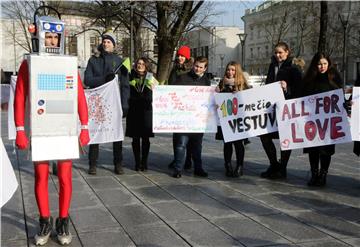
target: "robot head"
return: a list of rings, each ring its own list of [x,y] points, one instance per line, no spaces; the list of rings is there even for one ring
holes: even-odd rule
[[[64,22],[60,20],[60,14],[54,9],[50,7],[46,6],[41,6],[35,11],[34,18],[34,24],[31,26],[29,26],[29,30],[32,34],[32,44],[33,52],[42,55],[64,55],[65,34],[64,30],[65,24]],[[59,18],[57,18],[50,16],[37,16],[38,10],[41,8],[49,8],[53,10],[57,13]]]

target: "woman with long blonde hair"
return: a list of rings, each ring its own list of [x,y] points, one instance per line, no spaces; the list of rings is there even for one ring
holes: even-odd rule
[[[224,143],[223,149],[226,173],[225,173],[227,177],[238,177],[243,174],[244,151],[245,152],[243,140],[237,140],[230,142]],[[240,63],[232,61],[227,64],[223,79],[220,82],[216,89],[216,92],[223,93],[231,93],[240,91],[248,89],[249,87],[241,67]],[[237,162],[235,168],[233,168],[231,162],[233,150],[232,145],[234,145]],[[216,134],[216,140],[224,140],[222,132],[220,125]]]

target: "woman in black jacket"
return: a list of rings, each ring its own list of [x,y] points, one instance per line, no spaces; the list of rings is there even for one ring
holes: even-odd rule
[[[224,143],[223,150],[225,164],[224,162],[225,170],[226,170],[225,175],[228,177],[238,177],[243,174],[244,152],[245,154],[244,144],[243,140],[237,140],[230,142]],[[224,76],[215,90],[220,93],[233,93],[244,90],[249,88],[249,87],[242,71],[241,66],[238,62],[232,61],[227,64]],[[234,144],[237,162],[235,168],[233,169],[231,162],[232,159],[233,147]],[[224,141],[222,130],[220,126],[218,126],[218,130],[215,139]]]
[[[147,160],[150,148],[150,143],[149,138],[154,136],[152,129],[152,87],[158,83],[151,72],[149,61],[146,58],[142,57],[137,59],[134,68],[131,72],[130,77],[130,88],[129,109],[126,121],[126,136],[133,137],[132,146],[135,162],[135,170],[147,171]],[[141,159],[140,156],[140,138],[142,139],[141,150]]]
[[[342,81],[338,72],[332,65],[330,58],[322,53],[316,53],[313,58],[306,74],[304,78],[304,95],[306,96],[325,92],[341,88],[342,86]],[[322,186],[326,185],[326,176],[330,165],[331,157],[335,152],[335,145],[334,144],[330,145],[306,148],[305,147],[304,152],[309,154],[309,158],[311,169],[311,178],[308,183],[309,186]],[[320,173],[319,170],[319,161],[320,163]]]
[[[298,67],[294,65],[290,56],[291,52],[289,46],[284,42],[279,42],[275,47],[274,53],[268,72],[265,84],[269,84],[275,82],[280,81],[286,99],[290,99],[300,97],[302,96],[302,74]],[[277,153],[276,148],[273,142],[273,139],[279,139],[278,132],[274,133],[266,134],[260,136],[261,142],[270,162],[270,166],[266,171],[261,173],[261,177],[266,178],[273,179],[286,178],[286,167],[292,150],[281,151],[280,163],[277,159]]]

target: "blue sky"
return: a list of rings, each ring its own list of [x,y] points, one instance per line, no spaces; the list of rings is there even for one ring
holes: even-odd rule
[[[212,23],[217,26],[234,26],[243,27],[243,23],[241,19],[240,19],[245,13],[245,9],[252,8],[256,7],[258,5],[264,1],[241,1],[237,0],[239,1],[214,1],[215,7],[217,11],[220,11],[224,13],[219,16],[220,17],[214,18],[212,19]]]

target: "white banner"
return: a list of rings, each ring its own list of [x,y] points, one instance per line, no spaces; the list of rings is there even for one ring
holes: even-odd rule
[[[352,97],[352,101],[351,120],[351,128],[352,140],[356,141],[360,141],[360,87],[353,87]]]
[[[17,76],[11,76],[10,87],[10,93],[8,105],[8,139],[11,140],[15,140],[16,138],[16,129],[14,119],[14,101],[16,85]]]
[[[216,103],[218,106],[218,114],[225,142],[229,142],[246,138],[260,135],[277,131],[276,116],[274,110],[274,105],[276,101],[284,100],[284,96],[279,82],[275,82],[267,85],[258,87],[235,93],[221,93],[215,94]]]
[[[217,117],[214,96],[214,87],[206,86],[156,86],[153,91],[153,132],[159,133],[161,132],[165,133],[169,132],[176,133],[203,133],[207,132],[211,133],[215,133],[217,129]]]
[[[1,191],[0,198],[0,208],[12,197],[16,190],[18,186],[18,183],[12,166],[8,157],[7,153],[3,144],[2,138],[0,138],[1,153],[0,161],[1,159],[0,170],[0,179],[1,177],[0,186],[1,186],[0,191]]]
[[[124,135],[122,123],[122,108],[121,104],[120,93],[117,76],[116,76],[113,81],[107,83],[99,87],[92,89],[86,89],[85,93],[87,101],[89,114],[89,128],[90,140],[89,144],[95,144],[106,143],[124,140]]]
[[[277,120],[279,127],[280,145],[282,150],[287,150],[308,147],[320,146],[338,143],[350,142],[351,140],[350,127],[346,111],[343,105],[344,101],[344,97],[342,89],[332,91],[295,99],[277,102],[276,106]]]

